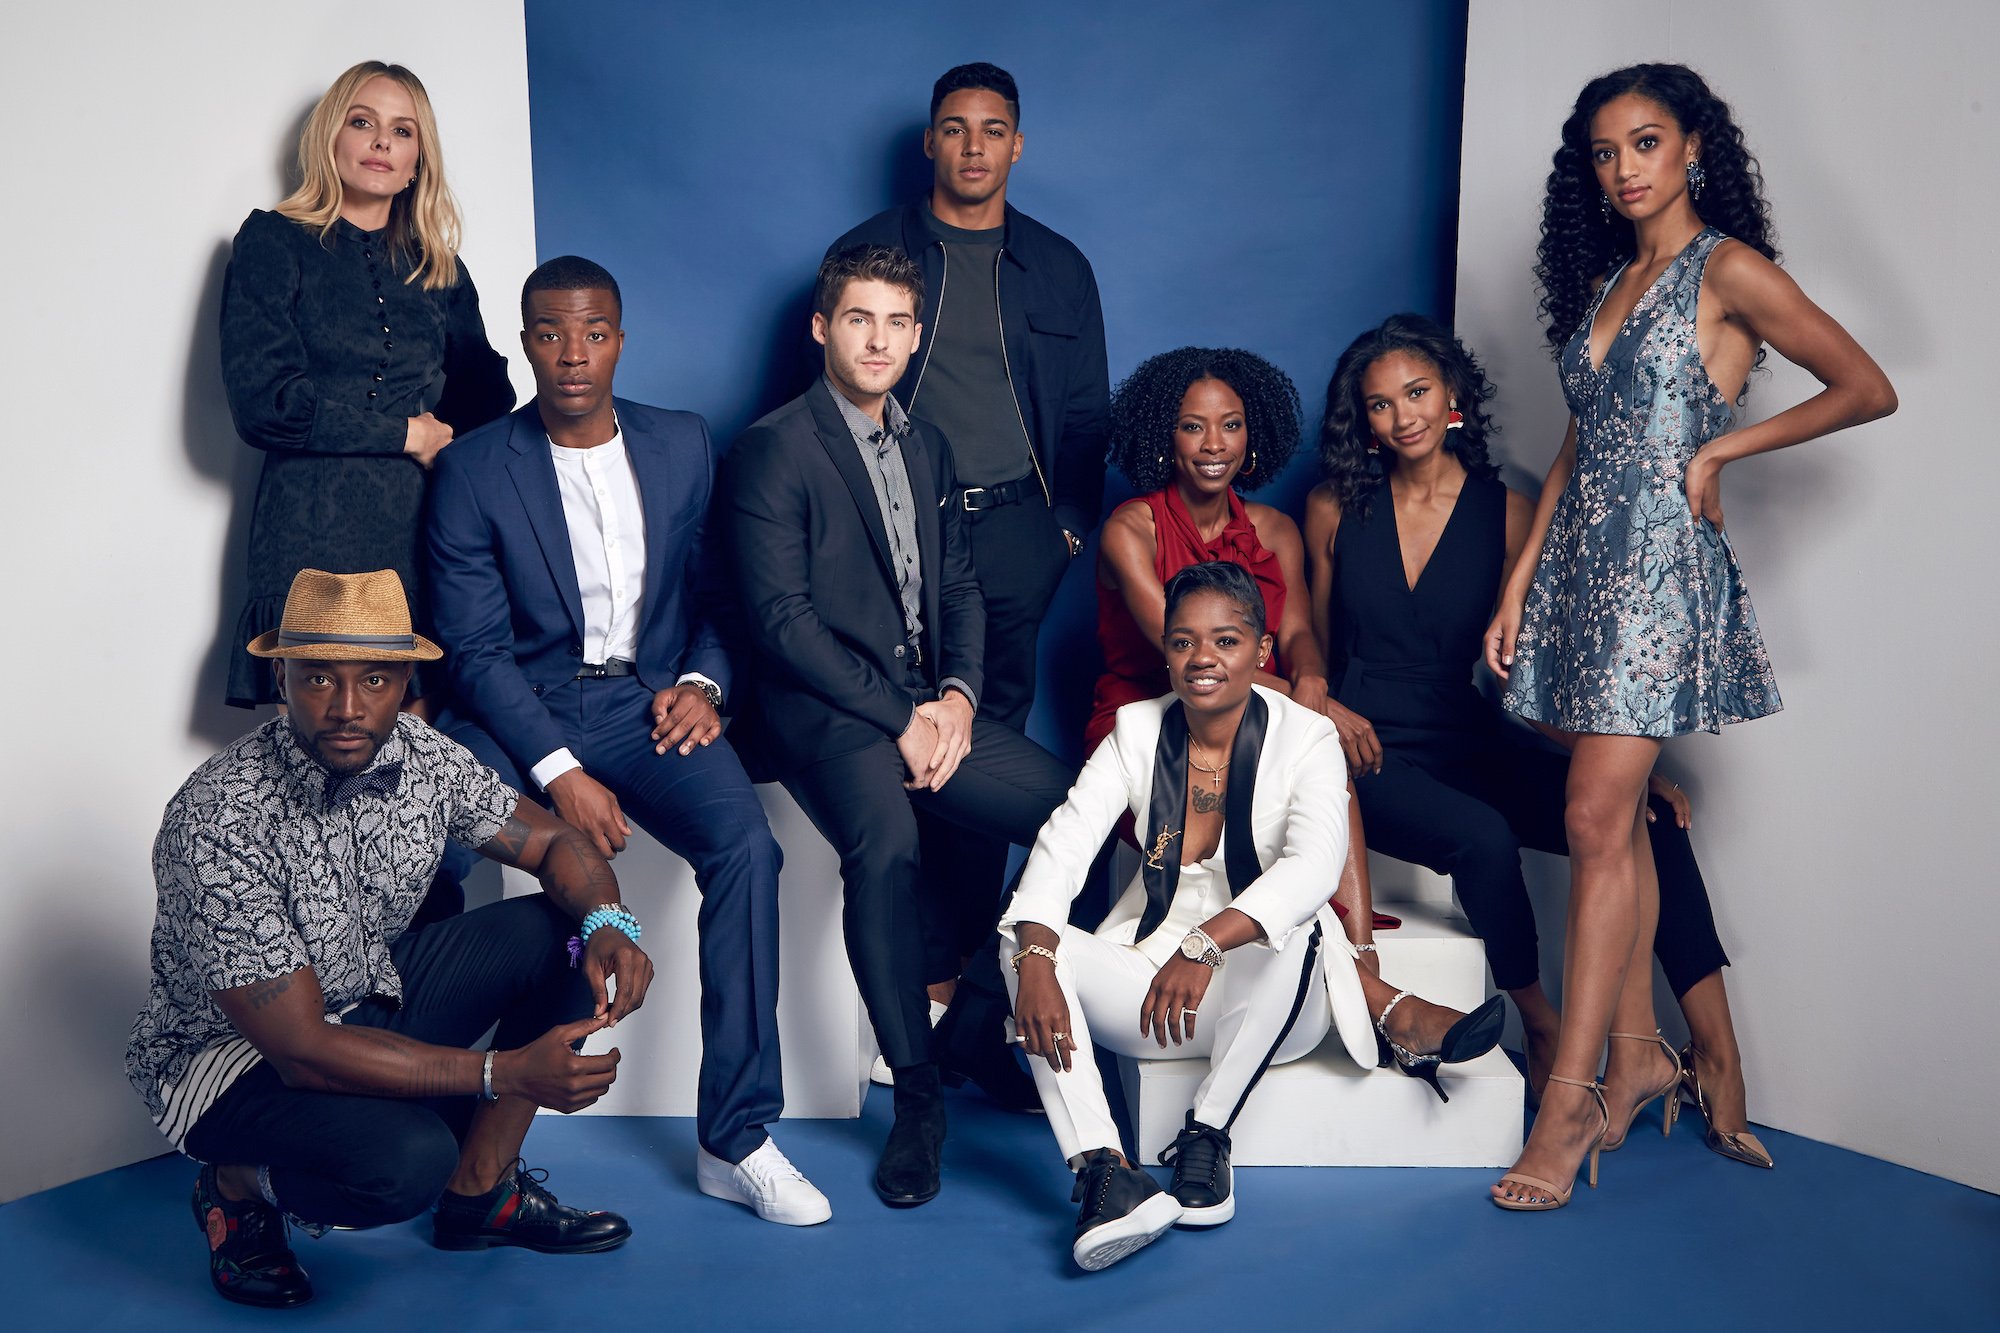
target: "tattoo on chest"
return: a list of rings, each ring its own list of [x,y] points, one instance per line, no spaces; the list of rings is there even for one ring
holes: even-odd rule
[[[1197,786],[1190,791],[1190,800],[1193,811],[1202,814],[1213,813],[1223,808],[1224,796],[1222,792],[1206,790]]]

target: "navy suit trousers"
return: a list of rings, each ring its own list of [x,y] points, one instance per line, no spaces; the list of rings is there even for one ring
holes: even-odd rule
[[[749,778],[725,736],[687,755],[654,753],[650,692],[635,676],[573,681],[552,690],[542,699],[561,727],[567,744],[587,774],[613,792],[627,818],[692,867],[702,899],[698,920],[702,1050],[697,1097],[697,1134],[704,1148],[726,1162],[739,1162],[766,1140],[765,1126],[782,1114],[783,1090],[776,1009],[779,977],[779,873],[783,858]],[[518,789],[531,793],[532,785],[486,731],[464,718],[446,715],[442,729]],[[462,879],[473,855],[454,846],[447,852],[445,876]]]

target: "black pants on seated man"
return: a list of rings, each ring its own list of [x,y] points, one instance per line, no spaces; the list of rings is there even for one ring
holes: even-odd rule
[[[264,1166],[261,1183],[305,1229],[382,1226],[408,1220],[432,1207],[459,1163],[460,1143],[476,1100],[468,1096],[408,1100],[288,1088],[268,1061],[246,1072],[198,1119],[183,1142],[186,1153],[202,1163],[255,1162]],[[578,969],[571,967],[566,942],[575,925],[539,895],[511,899],[401,935],[390,948],[405,991],[400,1006],[372,996],[341,1017],[344,1026],[382,1029],[441,1046],[469,1047],[498,1022],[492,1045],[497,1050],[525,1046],[555,1027],[590,1015],[594,1000]]]
[[[1075,770],[1001,722],[973,719],[971,752],[941,790],[905,791],[906,768],[894,742],[883,738],[853,752],[825,759],[786,776],[783,783],[840,856],[844,889],[843,928],[851,965],[882,1054],[892,1068],[924,1064],[932,1060],[925,941],[929,921],[919,901],[920,843],[918,812],[1006,843],[1031,844],[1046,817],[1063,802]],[[924,697],[925,683],[912,673],[912,700]],[[1001,981],[996,970],[979,965],[980,978],[991,972],[990,991]],[[929,874],[948,878],[951,868],[932,866]],[[974,958],[983,965],[992,952],[984,948]]]

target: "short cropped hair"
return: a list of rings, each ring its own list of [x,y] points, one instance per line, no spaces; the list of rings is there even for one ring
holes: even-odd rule
[[[550,259],[533,270],[524,283],[521,295],[522,319],[524,328],[529,324],[529,298],[538,291],[558,291],[605,290],[612,295],[622,322],[622,296],[617,282],[608,270],[591,260],[573,255],[564,255]]]
[[[935,81],[930,104],[930,120],[935,123],[941,103],[952,93],[965,90],[983,90],[995,93],[1005,101],[1018,130],[1020,121],[1019,100],[1015,79],[1006,71],[985,61],[956,66],[946,72]]]
[[[1263,596],[1252,575],[1240,565],[1230,561],[1206,561],[1187,566],[1169,578],[1164,587],[1165,612],[1162,625],[1170,626],[1180,605],[1191,596],[1203,593],[1219,593],[1234,603],[1259,639],[1267,629],[1267,611]]]
[[[861,244],[849,247],[828,256],[819,268],[814,294],[814,310],[829,321],[846,287],[851,280],[880,281],[911,293],[913,313],[921,315],[925,292],[925,283],[921,267],[900,248]]]

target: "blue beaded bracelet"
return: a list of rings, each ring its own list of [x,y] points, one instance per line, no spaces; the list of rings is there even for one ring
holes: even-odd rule
[[[612,904],[593,909],[584,919],[580,928],[580,939],[587,944],[592,934],[601,927],[611,926],[626,934],[635,944],[639,942],[642,930],[635,917],[621,905]]]

